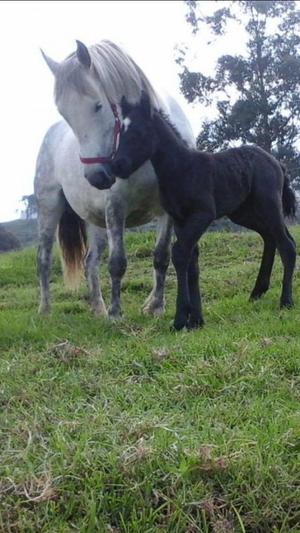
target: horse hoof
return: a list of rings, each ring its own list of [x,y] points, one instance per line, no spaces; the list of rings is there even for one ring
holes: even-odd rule
[[[150,303],[144,306],[142,309],[143,314],[153,316],[160,316],[164,313],[165,309],[164,310],[164,305],[161,305],[155,304],[155,302],[151,303]]]
[[[93,315],[97,316],[101,316],[106,317],[108,316],[107,308],[106,310],[105,304],[104,306],[98,305],[100,306],[96,305],[98,306],[94,306],[91,308]]]
[[[40,306],[38,310],[38,314],[42,316],[46,316],[50,314],[50,306]]]

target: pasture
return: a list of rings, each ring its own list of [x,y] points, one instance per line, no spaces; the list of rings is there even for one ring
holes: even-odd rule
[[[53,312],[47,319],[37,315],[38,289],[34,248],[2,255],[0,259],[0,406],[0,530],[4,532],[51,532],[152,533],[161,531],[175,533],[300,532],[300,283],[297,269],[294,284],[295,308],[279,311],[278,304],[283,266],[277,256],[270,290],[260,302],[247,303],[257,274],[262,248],[261,239],[254,233],[207,233],[199,244],[205,327],[193,332],[170,333],[169,326],[174,312],[176,285],[174,269],[170,267],[167,280],[167,308],[164,317],[154,318],[141,315],[140,307],[152,288],[152,252],[155,238],[153,233],[127,233],[128,268],[122,290],[124,318],[115,323],[91,315],[85,300],[86,292],[84,282],[79,293],[70,293],[63,287],[59,257],[56,250],[51,285]],[[101,268],[104,299],[109,302],[109,279],[105,263]],[[300,250],[300,229],[292,228],[292,232]]]

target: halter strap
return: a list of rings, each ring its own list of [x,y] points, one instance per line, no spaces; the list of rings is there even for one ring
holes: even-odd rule
[[[80,155],[80,159],[83,164],[87,164],[106,163],[111,162],[115,155],[119,144],[119,140],[121,131],[121,122],[118,113],[116,104],[110,104],[115,120],[114,130],[113,145],[112,152],[110,156],[102,156],[89,158],[81,157]]]

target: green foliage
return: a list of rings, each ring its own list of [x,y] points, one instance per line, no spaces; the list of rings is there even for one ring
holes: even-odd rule
[[[3,252],[11,250],[15,250],[21,247],[19,240],[10,232],[6,230],[8,229],[2,224],[0,224],[0,252]]]
[[[23,214],[26,219],[30,219],[36,217],[37,215],[37,203],[36,199],[35,194],[31,194],[29,195],[24,195],[21,200],[24,205],[24,209]]]
[[[35,244],[38,238],[38,234],[37,219],[19,219],[11,221],[5,223],[5,228],[18,239],[22,247]]]
[[[126,238],[128,269],[122,289],[125,317],[116,324],[90,315],[83,286],[78,293],[69,293],[62,284],[60,261],[56,250],[51,283],[54,312],[47,318],[37,316],[38,294],[34,248],[0,256],[1,299],[0,304],[0,529],[3,533],[26,532],[64,533],[72,531],[114,533],[260,532],[295,533],[300,529],[299,426],[299,334],[300,288],[299,275],[295,280],[295,309],[281,312],[278,307],[282,270],[277,258],[271,289],[262,300],[253,304],[248,303],[248,296],[257,275],[262,245],[259,237],[253,234],[209,233],[201,241],[201,276],[206,324],[202,331],[171,333],[168,328],[174,312],[176,282],[173,268],[168,273],[166,316],[158,318],[144,317],[139,310],[151,287],[151,254],[155,239],[154,234],[129,233]],[[109,298],[108,270],[103,265],[101,272],[105,300]],[[300,245],[300,228],[292,228],[293,235]]]
[[[201,33],[201,29],[207,27],[218,38],[226,33],[229,21],[245,27],[247,38],[247,53],[245,57],[238,55],[223,55],[218,59],[214,76],[207,76],[200,72],[190,71],[185,63],[186,49],[179,50],[177,61],[182,68],[180,75],[182,93],[189,102],[199,102],[207,104],[218,101],[218,115],[216,119],[204,123],[197,140],[199,148],[207,150],[224,149],[238,141],[257,144],[287,163],[293,180],[299,175],[300,159],[296,146],[299,135],[300,106],[299,99],[300,77],[300,57],[299,53],[300,39],[300,13],[294,1],[250,1],[228,2],[228,7],[218,8],[212,16],[202,15],[202,3],[187,0],[187,20],[194,34]]]

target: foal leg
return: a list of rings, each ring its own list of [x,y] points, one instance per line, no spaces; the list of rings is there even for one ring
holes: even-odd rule
[[[199,263],[198,265],[199,252],[198,243],[194,248],[188,270],[188,284],[190,300],[190,314],[188,322],[188,329],[193,329],[202,326],[204,322],[202,314],[201,299],[199,284]]]
[[[294,240],[289,233],[285,225],[282,226],[284,230],[281,235],[277,238],[277,247],[279,251],[284,268],[284,274],[283,279],[282,292],[280,302],[280,306],[289,308],[293,306],[292,287],[292,279],[296,261],[296,248]]]
[[[214,218],[210,213],[200,212],[190,216],[183,226],[176,224],[174,226],[177,239],[172,248],[172,259],[177,275],[177,288],[176,311],[174,322],[174,329],[179,330],[186,326],[189,326],[189,319],[191,308],[191,301],[188,277],[188,271],[194,249],[198,241]],[[192,301],[195,307],[193,313],[197,318],[199,325],[203,323],[203,319],[201,311],[201,302],[199,286],[198,287],[199,280],[196,281],[196,273],[198,279],[198,271],[195,267],[194,261],[191,267],[191,279],[190,286],[193,293],[196,289],[196,294],[192,294]]]
[[[255,285],[251,293],[250,298],[250,302],[258,299],[269,289],[271,273],[273,267],[276,249],[276,244],[273,238],[268,235],[261,233],[261,235],[264,241],[264,248],[260,268]]]
[[[159,315],[164,312],[165,302],[164,294],[166,274],[170,259],[170,249],[173,223],[167,214],[165,214],[159,217],[157,229],[157,238],[154,253],[154,258],[153,262],[154,268],[154,286],[143,307],[143,311],[147,314]]]
[[[125,207],[113,196],[111,196],[107,204],[105,213],[106,217],[106,222],[109,250],[109,261],[108,266],[111,279],[111,304],[108,313],[109,317],[113,319],[118,319],[122,316],[120,299],[121,281],[126,271],[127,262],[124,245],[125,212]]]
[[[85,271],[86,279],[88,284],[90,301],[92,311],[97,315],[107,315],[107,313],[104,301],[102,297],[101,288],[99,281],[99,266],[102,254],[107,244],[107,237],[106,230],[90,224],[89,231],[90,246],[85,261]]]
[[[48,314],[50,311],[49,284],[49,280],[52,257],[52,251],[55,234],[56,229],[61,216],[64,210],[65,203],[62,191],[57,191],[55,195],[46,199],[41,200],[37,199],[38,203],[38,219],[39,241],[37,256],[37,268],[40,285],[40,297],[39,314]]]
[[[232,221],[256,232],[260,234],[264,242],[264,248],[260,267],[256,282],[250,296],[250,301],[257,300],[268,290],[276,251],[276,243],[270,232],[268,232],[252,213],[243,209],[242,213],[232,215],[231,217]]]
[[[284,272],[282,286],[282,292],[280,302],[281,307],[293,307],[292,288],[292,280],[296,259],[296,249],[295,242],[285,225],[281,206],[278,201],[267,198],[269,199],[264,205],[264,211],[266,224],[268,229],[276,243],[276,246],[279,252],[283,264]]]

